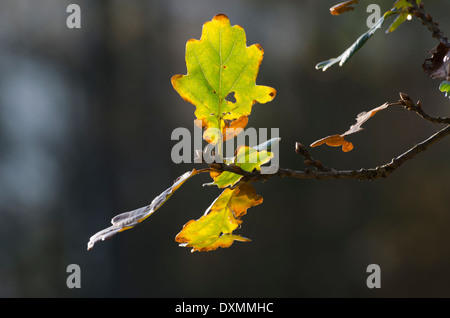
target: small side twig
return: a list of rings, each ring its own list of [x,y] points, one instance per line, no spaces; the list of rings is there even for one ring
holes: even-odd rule
[[[295,149],[296,152],[301,155],[305,158],[304,163],[309,166],[315,167],[318,171],[327,172],[333,169],[331,169],[324,166],[319,160],[315,160],[310,154],[309,152],[304,145],[298,142],[296,142]]]
[[[431,122],[431,123],[440,124],[449,124],[450,126],[450,118],[446,117],[433,117],[424,112],[422,105],[420,101],[417,101],[417,103],[414,103],[408,95],[404,93],[400,93],[400,96],[401,100],[397,103],[399,103],[407,110],[415,112],[424,119]]]

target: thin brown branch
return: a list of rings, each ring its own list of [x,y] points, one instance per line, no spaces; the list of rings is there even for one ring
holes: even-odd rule
[[[428,28],[428,30],[432,32],[432,36],[437,39],[442,43],[446,45],[446,47],[450,47],[450,43],[448,39],[444,34],[439,28],[439,23],[433,20],[432,16],[428,13],[425,12],[423,3],[417,6],[416,0],[407,0],[412,5],[409,8],[409,12],[421,20],[422,24]]]
[[[330,171],[331,169],[324,166],[323,165],[319,160],[315,160],[310,154],[306,147],[302,144],[298,142],[297,142],[295,146],[295,151],[299,154],[303,156],[305,158],[304,163],[309,166],[313,166],[315,168],[319,171],[326,172]]]
[[[226,171],[242,175],[243,177],[239,183],[246,182],[254,182],[262,180],[264,181],[274,176],[302,179],[315,179],[319,180],[328,179],[343,179],[372,180],[387,177],[404,163],[413,158],[418,154],[426,150],[433,144],[450,134],[450,118],[442,117],[433,117],[425,113],[420,102],[414,103],[408,95],[400,93],[401,100],[388,104],[391,106],[401,106],[407,110],[415,112],[424,119],[435,124],[447,124],[447,126],[428,138],[397,157],[392,159],[389,163],[374,168],[354,170],[337,170],[323,166],[321,162],[314,159],[304,145],[300,143],[296,143],[296,152],[305,158],[304,163],[315,168],[315,170],[306,169],[302,171],[289,169],[280,167],[276,174],[262,174],[257,170],[249,172],[236,165],[229,165],[222,163],[214,163],[209,165],[210,169],[214,171],[221,172]]]
[[[327,171],[311,171],[309,170],[301,171],[283,168],[279,168],[278,172],[274,174],[262,174],[258,171],[249,172],[244,170],[237,166],[223,164],[223,163],[210,165],[210,169],[217,171],[227,171],[242,175],[241,182],[254,182],[262,180],[266,180],[274,176],[302,179],[316,179],[320,180],[327,179],[346,179],[367,180],[371,180],[388,177],[393,172],[401,166],[405,162],[411,159],[420,153],[426,150],[433,144],[450,134],[450,124],[443,129],[430,137],[426,140],[416,145],[401,155],[391,160],[391,162],[375,168],[354,170],[338,170],[330,169]]]
[[[436,124],[445,124],[450,125],[450,118],[446,117],[434,117],[427,114],[423,109],[422,105],[420,101],[417,101],[417,103],[414,103],[410,97],[406,94],[404,93],[400,93],[400,96],[401,100],[400,100],[396,103],[391,103],[390,106],[399,105],[403,106],[406,110],[415,112],[421,117],[426,120]]]

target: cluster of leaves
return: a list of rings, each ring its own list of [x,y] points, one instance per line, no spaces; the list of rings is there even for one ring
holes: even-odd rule
[[[147,206],[114,216],[111,226],[93,235],[88,242],[88,249],[92,248],[97,242],[106,240],[120,232],[132,228],[147,218],[163,205],[182,184],[192,177],[202,172],[209,172],[212,179],[207,185],[216,186],[223,191],[199,219],[189,221],[174,238],[181,246],[190,247],[192,251],[210,251],[222,247],[228,247],[235,241],[247,242],[249,239],[233,233],[239,228],[248,209],[262,203],[263,198],[257,194],[251,184],[235,168],[248,172],[259,172],[262,166],[273,158],[270,148],[280,140],[276,138],[257,146],[251,147],[243,145],[237,148],[233,158],[223,158],[221,146],[223,141],[233,138],[245,128],[254,103],[266,103],[272,101],[276,94],[275,88],[255,84],[264,51],[258,43],[247,47],[245,31],[239,25],[231,26],[227,16],[220,14],[204,24],[200,40],[190,39],[186,45],[186,57],[187,75],[173,75],[171,81],[174,88],[184,100],[195,106],[196,123],[200,122],[203,129],[203,140],[212,145],[217,145],[217,155],[229,169],[214,169],[212,165],[205,169],[188,171],[177,179],[172,185],[158,196]],[[336,64],[344,65],[391,16],[398,15],[386,32],[393,32],[409,17],[413,4],[416,8],[422,1],[398,0],[368,31],[363,34],[347,49],[340,56],[318,63],[315,68],[325,70]],[[362,130],[362,125],[377,113],[393,105],[400,105],[417,108],[406,94],[401,94],[402,102],[391,104],[387,103],[358,115],[355,123],[344,133],[331,135],[312,143],[311,148],[324,144],[336,147],[342,147],[342,151],[347,152],[353,149],[353,144],[346,137]],[[441,43],[429,52],[434,55],[423,63],[423,68],[430,77],[444,79],[440,86],[440,90],[450,96],[450,50],[447,44]],[[357,4],[359,0],[350,0],[333,6],[330,10],[331,14],[338,15],[355,9],[350,5]],[[308,162],[314,162],[306,150],[299,149]],[[313,165],[322,172],[330,170],[315,161]],[[229,128],[235,128],[230,134]]]
[[[395,31],[401,24],[411,17],[411,13],[413,6],[413,1],[403,0],[397,0],[391,9],[384,13],[382,17],[366,32],[362,34],[359,38],[338,57],[329,59],[318,63],[315,68],[325,71],[332,66],[336,64],[342,66],[349,61],[352,56],[373,36],[378,29],[380,29],[387,19],[392,16],[397,16],[385,32],[388,33]],[[439,88],[446,96],[450,97],[450,58],[449,47],[440,42],[438,46],[430,51],[433,55],[432,59],[427,59],[424,64],[424,69],[429,75],[432,78],[444,79]],[[351,0],[336,5],[330,8],[331,15],[338,15],[355,9],[350,5],[358,4],[358,0]],[[420,5],[423,0],[416,0],[414,4]],[[432,61],[432,64],[427,64],[427,61]]]
[[[338,57],[326,60],[317,64],[315,68],[325,71],[330,67],[338,63],[341,67],[351,58],[384,23],[388,17],[398,15],[387,30],[386,33],[394,32],[402,23],[406,21],[411,14],[412,3],[407,0],[397,0],[394,4],[393,8],[385,13],[368,31],[363,34],[347,49]],[[450,97],[450,48],[440,42],[436,47],[429,51],[432,55],[431,59],[426,59],[423,65],[425,72],[432,78],[444,79],[439,88],[445,95]],[[361,125],[379,111],[389,107],[387,103],[364,113],[358,114],[357,123],[351,126],[349,130],[342,134],[331,135],[318,140],[311,144],[311,148],[324,144],[335,147],[342,146],[342,151],[347,152],[353,150],[353,144],[345,139],[346,136],[362,130]],[[349,5],[358,4],[358,0],[353,1],[347,1],[336,5],[330,8],[331,15],[339,15],[343,13],[355,9]],[[420,5],[423,0],[416,0],[416,4]]]
[[[263,48],[257,44],[247,47],[244,29],[237,25],[231,26],[227,16],[220,14],[203,25],[201,40],[190,39],[186,45],[186,57],[187,75],[174,75],[171,80],[174,88],[184,100],[196,106],[195,115],[204,129],[203,137],[208,143],[220,145],[222,141],[233,138],[246,126],[254,104],[270,102],[276,96],[276,90],[267,86],[256,85],[256,79],[263,56]],[[200,219],[189,221],[178,234],[175,239],[182,246],[191,247],[193,251],[208,251],[223,247],[229,247],[235,240],[245,242],[250,240],[232,233],[243,223],[241,219],[246,213],[248,208],[261,204],[263,200],[249,183],[239,183],[243,175],[225,171],[209,170],[213,182],[208,183],[224,189]],[[90,238],[88,249],[92,248],[96,242],[106,240],[117,233],[131,228],[143,221],[153,213],[189,178],[200,172],[194,169],[179,177],[172,186],[156,197],[150,205],[133,211],[120,214],[112,219],[112,226],[101,231]],[[261,165],[270,161],[274,155],[269,151],[279,138],[254,147],[242,146],[237,147],[234,158],[223,158],[224,164],[231,164],[249,172],[261,169]],[[227,134],[228,128],[236,128],[235,133]],[[229,94],[234,94],[234,101],[229,99]]]
[[[406,0],[397,0],[392,9],[384,13],[382,17],[366,32],[361,35],[357,40],[338,57],[329,59],[321,62],[316,65],[316,69],[321,69],[325,71],[330,67],[338,63],[342,66],[349,61],[352,56],[360,49],[361,49],[368,40],[374,35],[377,30],[381,28],[389,16],[397,15],[397,17],[387,30],[387,33],[392,32],[400,26],[407,18],[410,14],[408,10],[412,5]],[[352,4],[358,3],[358,1],[347,1],[331,8],[330,10],[333,15],[337,15],[347,11],[353,10],[353,7],[348,6]],[[418,5],[422,0],[417,0]]]

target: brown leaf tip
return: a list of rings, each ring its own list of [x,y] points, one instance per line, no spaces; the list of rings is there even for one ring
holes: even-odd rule
[[[229,21],[229,17],[228,19],[227,15],[221,13],[216,15],[213,18],[213,20],[221,21],[226,22],[224,21]]]
[[[264,51],[261,45],[257,43],[255,44],[254,44],[262,53],[263,55],[264,53]]]

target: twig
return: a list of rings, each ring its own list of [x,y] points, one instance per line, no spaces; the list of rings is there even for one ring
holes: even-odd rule
[[[436,124],[447,124],[447,126],[424,141],[416,145],[404,153],[393,159],[388,163],[375,168],[354,170],[337,170],[323,166],[319,161],[312,158],[306,147],[299,143],[296,143],[296,152],[305,158],[304,163],[309,166],[313,166],[315,170],[306,169],[301,171],[283,168],[280,167],[276,174],[262,174],[257,170],[250,172],[244,170],[240,167],[235,165],[229,165],[222,163],[214,163],[209,165],[210,169],[214,171],[221,172],[226,171],[238,174],[243,176],[240,182],[254,182],[262,180],[264,181],[274,176],[302,179],[315,179],[319,180],[328,179],[343,179],[372,180],[387,177],[404,163],[427,149],[433,144],[450,134],[450,118],[437,117],[433,117],[424,112],[419,100],[416,105],[407,94],[400,93],[401,100],[388,104],[391,106],[401,106],[407,110],[415,112],[424,119]]]
[[[296,142],[295,149],[296,152],[301,155],[305,158],[304,163],[307,165],[312,166],[318,170],[318,171],[327,172],[331,170],[331,169],[324,166],[323,165],[319,160],[315,160],[310,154],[309,152],[304,145],[298,142]]]
[[[424,9],[423,3],[417,6],[416,0],[407,0],[412,5],[408,9],[409,12],[420,19],[423,25],[424,25],[432,32],[432,36],[437,39],[447,47],[450,47],[450,43],[448,39],[444,34],[438,27],[439,23],[437,21],[433,21],[432,15],[426,13]]]
[[[450,125],[433,135],[426,140],[416,145],[401,155],[391,160],[391,162],[375,168],[354,170],[338,170],[330,169],[327,171],[300,171],[283,168],[279,168],[278,172],[274,174],[262,174],[258,171],[249,172],[244,170],[237,166],[222,164],[211,164],[210,166],[212,170],[219,171],[227,171],[242,175],[241,182],[254,182],[262,180],[266,180],[274,176],[302,179],[316,179],[320,180],[327,179],[346,179],[371,180],[388,177],[393,172],[400,167],[403,163],[412,158],[419,153],[426,150],[430,146],[441,139],[450,134]]]
[[[426,120],[436,124],[446,124],[450,125],[450,118],[446,117],[433,117],[424,112],[421,102],[419,101],[415,104],[412,100],[407,94],[400,92],[399,94],[401,99],[396,103],[389,104],[392,106],[395,105],[399,105],[403,106],[406,110],[415,112],[421,117]]]

